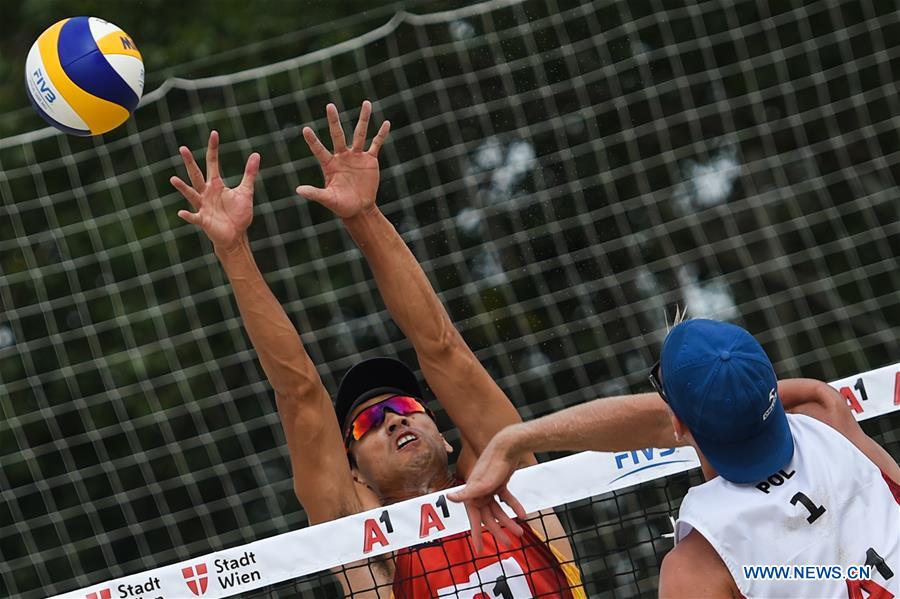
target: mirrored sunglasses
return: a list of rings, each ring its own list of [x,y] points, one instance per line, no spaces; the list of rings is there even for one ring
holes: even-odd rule
[[[390,397],[366,408],[355,417],[345,435],[345,444],[348,444],[350,440],[359,441],[364,435],[384,422],[385,412],[389,410],[401,416],[406,416],[417,413],[429,413],[424,405],[416,398],[409,396],[398,396]]]

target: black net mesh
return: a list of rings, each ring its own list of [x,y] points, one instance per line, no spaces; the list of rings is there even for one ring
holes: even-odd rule
[[[900,334],[900,204],[896,82],[900,68],[900,9],[896,1],[734,2],[523,0],[470,6],[446,13],[407,14],[340,46],[215,80],[182,81],[137,112],[125,128],[96,140],[35,132],[0,140],[0,408],[0,554],[4,563],[0,594],[35,598],[303,527],[307,521],[293,494],[287,453],[271,394],[239,321],[229,288],[205,238],[175,217],[183,202],[166,181],[179,167],[177,145],[201,148],[211,127],[221,131],[223,172],[237,175],[251,150],[264,156],[251,237],[259,264],[296,325],[329,390],[358,358],[385,352],[414,363],[411,348],[388,318],[359,253],[328,211],[293,195],[297,183],[319,184],[320,173],[298,133],[304,123],[324,132],[324,104],[334,100],[352,119],[363,97],[375,100],[375,117],[391,119],[394,131],[382,154],[381,206],[414,250],[465,338],[527,419],[597,396],[647,390],[646,374],[663,336],[665,308],[685,304],[692,315],[732,319],[757,334],[783,377],[800,375],[830,380],[896,361]],[[663,535],[691,477],[684,475],[569,505],[559,513],[571,530],[590,597],[628,597],[654,593],[660,555],[672,546]],[[333,576],[325,574],[266,591],[267,596],[335,597]],[[895,457],[900,456],[900,421],[893,415],[866,424]]]

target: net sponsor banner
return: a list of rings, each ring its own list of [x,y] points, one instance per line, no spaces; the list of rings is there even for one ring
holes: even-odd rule
[[[469,529],[464,506],[446,500],[447,490],[251,543],[58,595],[52,599],[180,599],[186,597],[220,598],[230,596],[448,536]],[[527,468],[516,473],[509,486],[530,513],[699,467],[697,456],[691,448],[648,449],[614,453],[585,452]],[[835,381],[832,386],[840,392],[860,420],[900,410],[900,363]]]
[[[900,363],[845,378],[829,384],[842,394],[858,420],[863,420],[896,411],[900,411]]]

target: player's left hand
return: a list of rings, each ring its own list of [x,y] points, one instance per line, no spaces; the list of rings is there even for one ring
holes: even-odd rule
[[[328,104],[326,111],[334,153],[328,151],[310,127],[303,128],[303,136],[322,169],[325,181],[324,189],[302,184],[296,190],[298,195],[311,199],[321,204],[343,219],[351,218],[374,206],[380,177],[378,159],[378,154],[390,131],[390,122],[386,121],[381,125],[368,150],[364,150],[368,126],[373,104],[367,100],[363,103],[351,146],[347,147],[338,111],[334,104]]]
[[[476,533],[484,525],[501,544],[510,545],[505,530],[519,537],[523,534],[522,527],[514,520],[508,516],[498,502],[498,498],[511,507],[516,516],[523,520],[527,517],[523,505],[508,491],[507,484],[519,464],[519,456],[515,455],[507,441],[508,437],[501,431],[490,442],[480,456],[468,477],[464,488],[447,496],[452,501],[465,503],[467,514],[473,531],[472,540],[476,553],[480,554],[483,547],[481,535]]]
[[[181,146],[179,150],[192,185],[189,185],[177,176],[170,177],[170,183],[180,192],[196,211],[180,210],[177,215],[184,220],[201,228],[209,238],[217,250],[229,250],[238,244],[244,237],[253,217],[253,193],[254,183],[260,167],[260,155],[254,152],[248,158],[242,180],[236,188],[227,188],[219,172],[219,132],[212,131],[209,138],[206,159],[206,176],[201,170],[187,147]]]

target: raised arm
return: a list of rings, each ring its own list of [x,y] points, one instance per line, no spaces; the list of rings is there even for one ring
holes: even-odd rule
[[[347,229],[367,259],[382,297],[392,317],[414,347],[425,378],[463,437],[464,447],[458,466],[462,468],[471,461],[465,454],[467,446],[479,454],[494,434],[507,425],[521,421],[516,409],[480,363],[454,326],[428,279],[415,258],[396,230],[378,209],[375,199],[379,178],[377,154],[389,131],[389,122],[383,123],[367,152],[364,147],[372,105],[367,100],[363,105],[351,146],[347,147],[337,110],[332,104],[326,108],[334,153],[325,148],[310,128],[304,128],[303,135],[321,165],[325,178],[324,190],[304,185],[297,189],[298,194],[324,205],[342,219]]]
[[[179,148],[192,185],[174,176],[170,181],[197,212],[181,210],[178,214],[182,219],[201,228],[209,238],[232,286],[244,325],[275,394],[276,402],[289,450],[293,472],[295,492],[312,523],[329,520],[360,510],[336,418],[329,396],[293,325],[264,280],[253,258],[246,232],[252,220],[253,183],[259,171],[260,157],[255,153],[248,158],[242,182],[234,189],[227,188],[218,171],[218,134],[214,130],[209,137],[205,178],[187,147]]]
[[[650,447],[673,447],[685,445],[674,436],[668,408],[657,393],[646,393],[594,400],[506,428],[496,435],[472,469],[464,489],[448,496],[452,501],[465,502],[472,525],[496,526],[492,511],[495,495],[517,510],[518,502],[505,488],[519,463],[522,455],[550,451],[624,451]],[[865,435],[838,393],[824,382],[805,379],[787,379],[779,382],[779,395],[787,412],[807,414],[829,424],[847,436],[889,476],[897,476],[897,467],[886,451]]]

